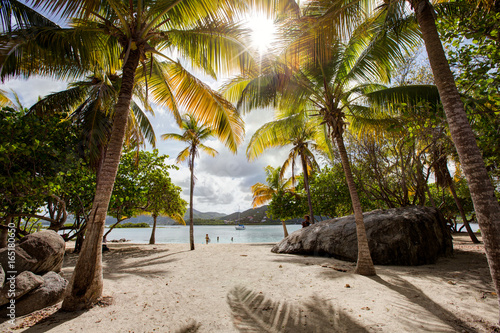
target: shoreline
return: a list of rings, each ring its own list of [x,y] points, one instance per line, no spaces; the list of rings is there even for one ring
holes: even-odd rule
[[[482,245],[473,245],[467,235],[454,235],[454,257],[439,258],[436,264],[419,266],[376,266],[378,276],[366,277],[354,274],[355,264],[330,258],[298,255],[276,254],[269,252],[274,243],[220,244],[196,245],[196,251],[189,251],[189,244],[157,244],[107,243],[111,250],[103,254],[104,284],[103,303],[89,310],[72,313],[59,313],[56,306],[16,320],[17,330],[4,323],[0,325],[0,331],[15,332],[186,332],[187,328],[199,327],[197,332],[239,332],[238,327],[252,323],[253,318],[272,318],[293,332],[329,331],[352,332],[406,332],[410,331],[447,332],[491,332],[498,319],[498,305]],[[77,258],[68,247],[62,272],[65,278],[70,278]]]

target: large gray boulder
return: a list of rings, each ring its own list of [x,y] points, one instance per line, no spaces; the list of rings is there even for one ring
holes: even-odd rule
[[[68,282],[58,274],[54,272],[49,272],[42,276],[43,280],[42,285],[15,301],[15,312],[16,318],[44,308],[56,304],[62,300]],[[0,317],[6,318],[9,311],[6,304],[0,308]]]
[[[17,299],[21,297],[40,286],[44,283],[44,279],[40,276],[33,273],[29,271],[22,272],[12,280],[13,284],[12,286],[7,280],[0,292],[0,306],[9,303],[11,298]]]
[[[438,257],[452,254],[453,249],[451,234],[438,210],[428,207],[413,206],[384,210],[377,210],[369,212],[363,214],[365,226],[372,258],[374,264],[383,265],[419,265],[435,263]],[[273,247],[272,252],[283,253],[331,256],[342,260],[357,261],[357,239],[354,215],[320,222],[294,232]]]
[[[24,271],[29,271],[41,275],[51,271],[59,272],[61,270],[65,251],[65,243],[62,237],[54,231],[50,230],[44,230],[26,236],[19,241],[15,243],[15,252],[14,269],[8,269],[8,252],[12,250],[11,248],[4,248],[0,249],[0,263],[5,271],[16,271],[18,274]]]

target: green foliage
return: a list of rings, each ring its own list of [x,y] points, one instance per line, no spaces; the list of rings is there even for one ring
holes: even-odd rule
[[[69,121],[65,120],[64,115],[55,115],[43,117],[39,117],[9,108],[3,108],[0,112],[0,127],[2,131],[0,138],[0,211],[3,216],[10,214],[34,214],[51,201],[54,195],[62,198],[67,195],[66,188],[67,183],[71,181],[74,171],[84,167],[76,152],[77,142],[77,137],[75,129]]]
[[[308,213],[307,199],[303,199],[305,195],[301,196],[295,193],[280,190],[275,193],[273,193],[271,201],[269,204],[267,212],[267,216],[272,219],[281,220],[286,220],[301,217]]]
[[[348,187],[345,179],[344,172],[341,165],[337,164],[330,168],[326,167],[319,172],[313,174],[310,179],[310,183],[313,205],[315,214],[325,216],[332,218],[352,214],[352,205]],[[362,202],[363,208],[365,207]]]
[[[148,228],[150,227],[148,223],[144,222],[138,223],[126,222],[128,223],[119,224],[114,227],[117,228]]]
[[[498,196],[500,191],[500,137],[498,130],[500,123],[500,43],[499,35],[500,29],[500,12],[494,8],[490,10],[485,9],[480,6],[473,6],[465,0],[459,0],[452,5],[441,8],[440,20],[438,20],[438,27],[447,51],[447,57],[454,72],[457,86],[459,90],[463,95],[466,109],[486,166],[496,185]]]
[[[440,188],[435,185],[437,184],[429,184],[429,190],[441,212],[448,221],[455,221],[461,218],[454,199],[449,189],[450,188]],[[459,177],[455,176],[454,183],[456,189],[457,195],[468,218],[474,213],[474,208],[465,177]],[[432,206],[431,202],[428,199],[425,205]]]
[[[186,210],[186,202],[180,198],[181,189],[172,183],[167,170],[176,167],[165,163],[167,155],[159,155],[157,149],[151,152],[145,151],[128,151],[123,154],[120,163],[108,211],[108,214],[118,219],[122,219],[126,217],[133,217],[145,212],[158,216],[163,215],[173,217],[178,215],[182,216]]]

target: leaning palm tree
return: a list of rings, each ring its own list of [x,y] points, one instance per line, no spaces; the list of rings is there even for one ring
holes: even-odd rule
[[[100,59],[105,58],[109,69],[121,67],[122,81],[114,109],[113,125],[106,152],[102,164],[85,240],[64,300],[62,308],[70,311],[91,307],[102,294],[103,283],[102,279],[101,246],[105,219],[125,137],[135,82],[141,82],[148,87],[155,102],[164,106],[173,113],[176,120],[180,123],[179,107],[191,109],[234,151],[241,141],[242,123],[232,105],[184,69],[180,62],[172,59],[159,51],[166,50],[176,50],[178,55],[186,59],[192,67],[198,68],[215,78],[218,73],[244,68],[251,59],[244,44],[239,41],[241,31],[230,22],[233,10],[243,8],[242,2],[219,0],[166,1],[144,0],[126,2],[110,0],[97,1],[81,0],[33,0],[34,5],[47,12],[75,18],[68,29],[55,26],[24,26],[0,38],[1,72],[3,78],[22,75],[27,76],[35,74],[64,78],[82,75],[93,69]]]
[[[291,145],[292,147],[286,160],[281,168],[281,178],[291,164],[292,170],[292,182],[295,178],[294,173],[296,158],[300,159],[304,180],[304,188],[307,195],[309,211],[312,223],[314,223],[314,218],[309,183],[309,175],[311,171],[319,169],[312,150],[321,150],[315,141],[320,135],[319,129],[322,127],[306,119],[306,113],[300,113],[266,123],[255,132],[250,141],[247,148],[247,156],[250,161],[255,159],[265,151],[272,148]]]
[[[270,166],[265,167],[266,179],[267,185],[259,182],[251,186],[252,195],[253,197],[252,206],[255,208],[264,204],[271,200],[276,193],[287,193],[285,192],[293,193],[293,182],[291,177],[287,179],[283,177],[282,167],[274,168]],[[285,221],[283,219],[282,223],[284,231],[284,237],[288,237],[288,234]]]
[[[190,234],[190,249],[195,250],[194,240],[193,213],[193,198],[195,181],[194,172],[194,165],[195,157],[199,156],[199,151],[202,151],[213,157],[219,153],[216,150],[203,144],[202,142],[214,136],[213,131],[204,125],[201,125],[193,115],[189,114],[182,121],[181,129],[183,130],[183,134],[169,133],[164,134],[160,137],[164,140],[172,139],[183,142],[189,145],[177,155],[177,164],[187,159],[190,172]]]

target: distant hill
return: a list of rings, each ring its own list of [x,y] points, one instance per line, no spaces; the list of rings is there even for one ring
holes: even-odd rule
[[[222,217],[226,216],[226,214],[214,212],[200,212],[193,208],[193,215],[194,219],[218,219]],[[128,219],[121,223],[129,222],[130,223],[140,223],[144,222],[149,224],[153,224],[153,217],[149,215],[139,215],[139,216]],[[177,223],[168,217],[162,216],[157,218],[157,225],[172,225]],[[107,216],[105,224],[108,225],[113,225],[117,220],[113,217]],[[184,216],[184,221],[189,221],[189,209]]]
[[[251,209],[241,212],[235,212],[228,215],[216,212],[201,212],[194,209],[193,211],[194,219],[215,220],[220,220],[225,221],[230,224],[279,224],[281,221],[268,218],[266,214],[268,206],[265,205],[260,207]],[[125,220],[123,223],[144,223],[153,224],[153,218],[149,215],[141,215],[136,217]],[[177,223],[169,218],[164,216],[157,217],[157,225],[173,225]],[[108,216],[105,223],[109,226],[116,222],[115,218]],[[299,223],[303,220],[299,218],[297,219],[287,220],[286,223]],[[189,212],[188,210],[184,216],[184,221],[189,222]]]
[[[269,206],[265,205],[260,207],[254,208],[241,212],[236,212],[218,219],[228,221],[235,223],[246,224],[257,224],[261,223],[270,224],[277,224],[282,222],[279,220],[274,220],[269,218],[266,214],[268,207]],[[294,219],[285,221],[288,223],[299,223],[303,219]]]
[[[222,217],[226,216],[226,214],[215,212],[202,212],[198,211],[195,209],[193,209],[193,218],[196,219],[219,219]],[[184,220],[189,219],[189,208],[184,216]]]

